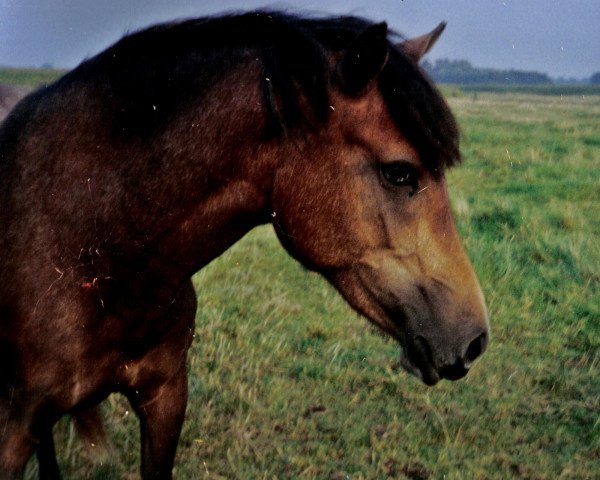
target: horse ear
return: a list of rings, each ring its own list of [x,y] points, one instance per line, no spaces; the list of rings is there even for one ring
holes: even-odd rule
[[[388,57],[387,24],[383,22],[368,27],[355,38],[346,49],[337,66],[337,78],[342,90],[347,94],[355,96],[362,92],[378,75],[384,67]]]
[[[401,50],[416,62],[417,62],[431,49],[438,39],[446,26],[446,22],[442,21],[435,29],[428,33],[412,39],[409,39],[397,45]]]

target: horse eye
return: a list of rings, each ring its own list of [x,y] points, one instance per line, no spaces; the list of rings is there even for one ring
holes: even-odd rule
[[[380,168],[383,178],[392,185],[397,186],[409,186],[413,188],[413,193],[418,187],[418,173],[416,168],[411,164],[405,161],[398,161],[391,163],[382,163]]]

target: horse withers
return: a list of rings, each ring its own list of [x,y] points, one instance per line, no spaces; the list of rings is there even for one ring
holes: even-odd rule
[[[41,478],[60,478],[52,438],[52,425],[65,413],[94,420],[93,408],[113,391],[126,394],[141,422],[142,478],[170,478],[187,399],[186,355],[193,336],[196,300],[190,277],[258,224],[272,223],[283,246],[306,267],[324,275],[354,308],[400,342],[403,366],[431,386],[443,378],[462,378],[487,345],[488,321],[482,293],[453,223],[444,175],[446,169],[460,160],[457,125],[444,100],[416,63],[438,38],[444,25],[419,38],[392,44],[386,25],[352,17],[309,19],[273,12],[255,12],[160,25],[129,35],[58,80],[19,102],[0,129],[0,479],[18,478],[32,454],[37,451]]]

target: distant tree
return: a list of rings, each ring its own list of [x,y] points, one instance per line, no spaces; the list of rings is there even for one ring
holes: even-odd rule
[[[432,69],[433,71],[433,66],[429,60],[426,59],[421,62],[420,61],[420,66],[429,74],[431,74]]]
[[[548,75],[543,73],[533,71],[509,70],[502,70],[487,68],[479,68],[472,66],[470,62],[466,60],[460,60],[438,59],[433,66],[429,63],[423,65],[424,69],[429,73],[434,80],[441,83],[460,84],[473,84],[477,83],[486,84],[544,84],[553,83]]]
[[[589,82],[593,84],[600,84],[600,72],[595,72],[590,78]]]
[[[586,78],[566,77],[556,77],[558,78],[554,78],[554,83],[559,84],[571,84],[569,85],[581,84],[590,83],[590,79]]]

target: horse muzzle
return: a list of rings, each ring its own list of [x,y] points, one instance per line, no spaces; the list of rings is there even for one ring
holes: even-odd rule
[[[410,335],[408,339],[402,342],[401,365],[408,372],[418,377],[426,384],[432,386],[438,383],[440,379],[458,380],[466,376],[476,358],[480,356],[486,349],[489,335],[487,331],[481,331],[460,350],[463,354],[452,356],[431,347],[434,342],[429,342],[425,336],[417,335]]]

